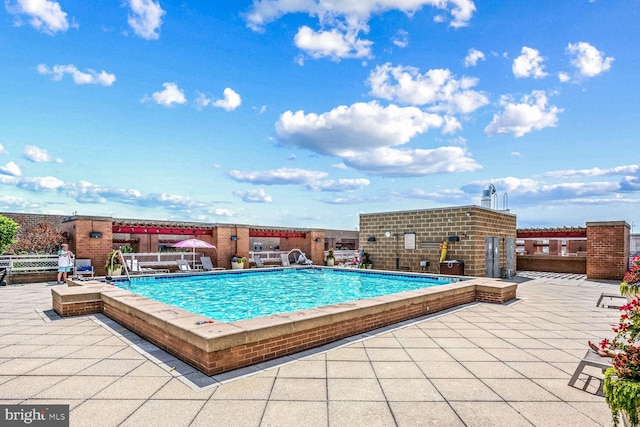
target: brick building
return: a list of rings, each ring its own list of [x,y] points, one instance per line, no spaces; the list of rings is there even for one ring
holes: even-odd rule
[[[459,207],[381,213],[360,214],[360,223],[359,246],[370,254],[375,269],[439,272],[440,243],[448,241],[447,259],[463,261],[465,275],[485,276],[485,237],[499,237],[500,269],[504,270],[506,266],[506,238],[516,238],[516,216],[510,213],[477,206],[463,206]],[[425,270],[420,264],[422,260],[428,260],[429,266]]]

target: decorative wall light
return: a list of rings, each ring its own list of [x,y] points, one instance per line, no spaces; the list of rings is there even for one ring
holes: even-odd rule
[[[100,232],[91,232],[90,234],[90,238],[102,238],[102,233]]]
[[[371,236],[367,238],[367,241],[372,242],[376,241],[376,240],[375,236]]]
[[[232,241],[236,241],[238,240],[237,236],[231,236],[230,239]]]
[[[317,238],[316,237],[315,242],[320,243],[322,242],[322,238]]]

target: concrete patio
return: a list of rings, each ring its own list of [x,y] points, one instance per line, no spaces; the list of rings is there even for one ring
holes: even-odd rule
[[[566,385],[586,350],[586,342],[612,336],[611,326],[618,318],[618,310],[594,307],[601,292],[616,292],[617,284],[586,281],[580,276],[530,275],[533,279],[519,284],[518,300],[507,305],[475,304],[342,341],[324,348],[217,377],[207,377],[101,315],[61,319],[51,312],[51,285],[43,283],[0,288],[0,404],[70,404],[70,426],[212,426],[516,426],[611,426],[611,416],[603,397],[594,394],[600,381],[592,381],[586,392]],[[602,375],[596,368],[588,373],[600,379]],[[577,385],[581,387],[587,375],[582,375]]]

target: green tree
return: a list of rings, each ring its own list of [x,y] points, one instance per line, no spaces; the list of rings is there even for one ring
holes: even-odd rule
[[[15,240],[15,236],[20,226],[13,220],[7,217],[0,215],[0,254],[3,254],[7,248],[13,244]]]

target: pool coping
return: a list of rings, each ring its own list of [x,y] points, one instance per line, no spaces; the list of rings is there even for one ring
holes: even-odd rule
[[[52,306],[61,317],[99,313],[104,314],[208,375],[213,375],[249,366],[316,347],[334,341],[396,323],[472,302],[504,303],[516,297],[517,284],[488,278],[465,278],[461,281],[439,286],[275,315],[226,323],[218,322],[173,306],[150,299],[96,280],[76,282],[70,280],[67,285],[52,288]],[[394,272],[379,271],[388,275]],[[400,273],[407,276],[413,273]]]

